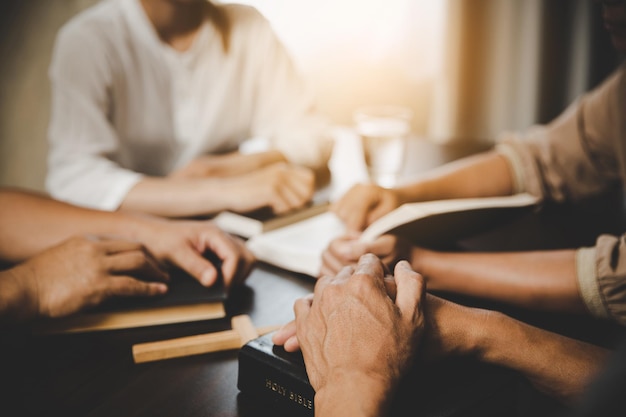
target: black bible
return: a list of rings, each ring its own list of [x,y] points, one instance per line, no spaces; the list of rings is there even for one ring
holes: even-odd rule
[[[407,374],[400,384],[392,402],[390,415],[401,417],[415,416],[426,417],[475,417],[515,415],[518,385],[524,378],[510,370],[476,361],[470,358],[452,357],[441,361],[417,363]],[[309,382],[301,352],[291,353],[272,343],[270,333],[249,342],[240,349],[238,358],[239,364],[237,385],[244,408],[255,414],[263,414],[262,409],[270,410],[274,415],[278,414],[291,417],[313,417],[315,392]],[[352,398],[345,401],[359,401]]]
[[[272,332],[249,342],[240,349],[238,359],[239,366],[237,386],[240,391],[251,398],[287,415],[308,416],[312,417],[314,413],[314,391],[308,380],[303,359],[300,352],[293,353],[287,352],[280,346],[276,346],[271,342]]]

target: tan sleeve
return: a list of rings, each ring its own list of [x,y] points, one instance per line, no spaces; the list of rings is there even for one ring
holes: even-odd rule
[[[626,326],[626,234],[619,237],[608,235],[602,235],[597,239],[595,247],[589,248],[580,248],[577,252],[577,277],[581,296],[591,314],[600,318],[608,318]]]
[[[623,102],[619,98],[626,75],[626,67],[622,67],[599,87],[583,96],[570,105],[561,115],[549,124],[534,126],[524,132],[515,133],[505,132],[498,139],[497,148],[508,160],[520,191],[526,191],[541,198],[559,202],[579,200],[605,191],[621,181],[620,170],[621,147],[618,143],[620,139],[620,129],[624,115]]]

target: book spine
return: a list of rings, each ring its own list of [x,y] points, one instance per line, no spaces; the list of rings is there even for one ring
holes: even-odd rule
[[[239,365],[237,386],[240,391],[268,406],[292,416],[314,417],[314,397],[315,393],[306,376],[304,365],[290,362],[273,354],[267,346],[260,346],[254,341],[241,348],[239,355]]]

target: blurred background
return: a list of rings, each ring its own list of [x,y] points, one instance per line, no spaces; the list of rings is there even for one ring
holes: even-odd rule
[[[493,142],[500,131],[521,129],[551,120],[579,95],[595,86],[619,65],[621,59],[612,47],[601,20],[601,5],[591,0],[242,0],[237,2],[255,6],[266,16],[292,55],[296,64],[317,93],[319,109],[338,125],[352,125],[352,111],[358,106],[376,104],[402,104],[414,109],[413,132],[439,143],[462,141]],[[47,150],[46,132],[49,114],[50,90],[47,71],[56,32],[71,16],[99,0],[1,0],[0,10],[0,184],[43,190]]]

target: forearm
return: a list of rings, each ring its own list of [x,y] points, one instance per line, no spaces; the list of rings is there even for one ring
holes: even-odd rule
[[[464,158],[444,165],[428,172],[418,180],[406,186],[398,188],[398,192],[401,202],[435,200],[442,199],[484,197],[510,195],[513,191],[513,178],[508,163],[505,158],[496,152],[491,151]]]
[[[492,253],[458,253],[433,251],[421,248],[413,248],[411,258],[413,267],[426,277],[429,289],[461,294],[510,304],[530,309],[577,313],[587,312],[579,291],[576,276],[575,250],[563,250],[528,252]]]
[[[481,324],[480,339],[477,344],[479,358],[486,362],[506,367],[521,372],[538,389],[565,402],[576,400],[585,390],[591,381],[603,367],[609,353],[606,349],[534,327],[500,314],[490,314]]]
[[[128,213],[110,212],[84,208],[58,201],[37,193],[18,190],[2,190],[0,194],[0,259],[13,263],[22,261],[72,236],[82,234],[113,235],[139,241],[139,233],[143,228],[142,216]]]
[[[212,214],[228,208],[232,205],[228,200],[232,194],[224,185],[228,180],[215,178],[145,178],[137,184],[129,191],[121,205],[122,209],[142,212],[165,217],[188,217]]]

